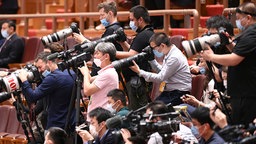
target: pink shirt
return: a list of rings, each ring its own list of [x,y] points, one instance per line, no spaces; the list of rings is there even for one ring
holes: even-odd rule
[[[108,99],[107,98],[107,94],[110,90],[114,89],[119,88],[119,82],[118,75],[116,71],[112,66],[113,65],[109,65],[105,67],[98,72],[98,76],[96,78],[93,82],[93,84],[97,86],[100,90],[91,95],[90,102],[88,106],[88,109],[87,114],[92,110],[96,108],[97,107],[101,107],[105,108],[107,104]],[[89,118],[90,117],[87,117],[87,121]]]

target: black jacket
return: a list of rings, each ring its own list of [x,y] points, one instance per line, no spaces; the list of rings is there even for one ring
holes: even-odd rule
[[[0,52],[0,68],[8,68],[8,64],[13,63],[17,63],[21,62],[24,49],[24,42],[20,37],[15,34],[14,34],[5,42],[7,43],[4,43]]]

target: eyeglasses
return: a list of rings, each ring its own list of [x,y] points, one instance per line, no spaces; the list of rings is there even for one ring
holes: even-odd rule
[[[156,46],[150,48],[154,48],[152,49],[158,50],[160,45],[156,45]],[[158,48],[157,49],[157,47],[158,47]]]
[[[251,13],[244,11],[243,11],[238,8],[236,8],[236,13],[245,14],[250,15],[254,17],[256,17],[256,14]]]

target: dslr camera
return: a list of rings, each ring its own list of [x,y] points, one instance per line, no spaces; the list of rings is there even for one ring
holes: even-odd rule
[[[11,93],[15,91],[20,89],[20,84],[21,82],[18,76],[20,71],[21,70],[16,70],[16,71],[6,76],[1,79],[0,80],[1,85],[4,90],[9,93]],[[23,69],[25,69],[28,73],[28,77],[27,75],[28,82],[32,83],[36,83],[41,81],[41,77],[39,72],[36,66],[35,66],[31,64],[27,64]]]
[[[182,41],[182,45],[184,49],[185,53],[188,58],[203,50],[207,49],[207,46],[210,46],[212,50],[216,53],[220,54],[222,53],[226,53],[228,52],[224,46],[228,44],[229,44],[229,36],[224,33],[226,33],[225,31],[226,29],[222,27],[218,29],[218,33],[217,34],[207,35],[192,40]]]
[[[47,45],[53,42],[57,42],[69,36],[74,32],[79,34],[80,32],[79,28],[77,27],[77,23],[73,23],[75,22],[71,23],[70,27],[57,32],[49,35],[45,36],[42,37],[41,40],[44,45]]]

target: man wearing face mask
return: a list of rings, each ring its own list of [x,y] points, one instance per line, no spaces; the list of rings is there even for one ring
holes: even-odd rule
[[[154,34],[153,28],[150,24],[150,17],[148,11],[145,7],[138,5],[139,6],[135,6],[130,9],[130,25],[131,29],[137,33],[130,46],[127,42],[121,43],[122,48],[126,51],[124,52],[118,51],[116,55],[117,58],[121,59],[130,57],[135,55],[141,53],[144,48],[149,45],[149,41],[150,37]],[[134,110],[135,110],[147,104],[149,100],[149,94],[151,90],[149,85],[151,84],[147,83],[146,83],[144,78],[141,78],[137,76],[137,74],[132,71],[128,68],[123,68],[122,71],[123,74],[126,82],[126,88],[128,93],[129,101],[129,106],[128,104],[129,109]],[[145,59],[138,61],[138,65],[143,69],[149,71],[151,70],[149,63]],[[139,84],[140,89],[136,88]]]
[[[155,99],[162,101],[166,104],[172,103],[173,106],[183,103],[180,97],[186,94],[190,93],[191,87],[191,83],[192,79],[188,64],[187,59],[179,49],[174,45],[170,43],[168,36],[164,33],[155,33],[149,40],[151,48],[153,49],[153,52],[156,57],[164,57],[163,64],[161,65],[154,59],[150,61],[151,67],[157,73],[148,72],[144,70],[140,69],[140,67],[134,62],[135,66],[130,67],[135,72],[141,77],[144,77],[147,82],[153,82],[162,83],[159,89],[162,89],[162,93]]]
[[[86,130],[77,130],[77,132],[83,140],[84,144],[114,144],[114,141],[115,139],[112,133],[113,130],[107,128],[106,124],[106,120],[112,117],[112,114],[107,110],[100,107],[98,107],[94,109],[89,113],[90,121],[89,132]]]
[[[22,57],[24,49],[24,42],[16,33],[16,25],[14,22],[10,21],[4,21],[2,25],[1,32],[2,36],[6,39],[0,48],[0,67],[3,68],[9,68],[8,65],[8,64],[13,63],[17,63],[21,62]]]
[[[256,4],[249,2],[240,5],[236,10],[236,23],[241,32],[232,42],[230,39],[230,43],[226,46],[233,50],[231,54],[226,54],[222,55],[214,54],[210,48],[201,52],[202,57],[206,60],[223,65],[224,66],[228,66],[227,83],[227,94],[232,98],[230,99],[232,108],[231,115],[233,124],[243,124],[248,125],[254,119],[256,115],[252,112],[248,112],[247,110],[256,109],[255,101],[256,85],[256,62],[255,64],[256,59],[255,55],[256,51]]]
[[[34,89],[32,89],[31,85],[27,80],[28,71],[22,69],[19,74],[19,79],[21,80],[22,92],[24,95],[26,99],[26,101],[30,103],[35,102],[40,99],[46,98],[47,100],[47,121],[46,130],[47,130],[51,127],[59,127],[63,129],[65,128],[66,118],[67,120],[68,107],[71,99],[73,87],[75,83],[76,75],[71,69],[69,73],[67,70],[63,71],[59,70],[57,65],[58,59],[48,59],[46,64],[49,69],[52,72],[45,77],[40,85]],[[71,113],[70,121],[69,125],[69,129],[66,131],[71,133],[74,132],[75,128],[75,111],[74,109]]]
[[[89,112],[97,107],[101,107],[106,108],[108,102],[107,95],[108,91],[114,89],[119,88],[119,84],[118,75],[116,71],[111,64],[115,59],[116,51],[115,46],[111,43],[107,42],[107,43],[103,42],[98,44],[95,48],[94,57],[94,62],[97,66],[101,68],[101,70],[99,71],[97,76],[91,77],[89,70],[86,64],[86,62],[83,67],[79,68],[79,69],[83,75],[83,91],[85,96],[90,96],[90,101],[88,105],[87,113],[90,113]],[[88,121],[90,117],[87,117]]]
[[[109,91],[107,95],[108,99],[108,104],[106,108],[108,110],[112,113],[120,116],[126,116],[129,112],[128,108],[126,106],[126,98],[125,94],[122,90],[118,89],[114,89],[110,91]]]
[[[117,20],[117,10],[116,3],[114,2],[105,2],[98,4],[98,8],[100,16],[100,20],[101,24],[105,27],[105,30],[101,37],[102,38],[114,34],[115,31],[121,27],[119,22]],[[90,42],[81,34],[73,33],[75,40],[79,43]],[[108,41],[111,42],[114,44],[117,51],[123,51],[123,50],[120,44],[115,40]],[[98,67],[94,64],[93,63],[93,68],[91,74],[92,76],[97,75],[98,70],[100,70],[100,67]],[[123,40],[120,40],[121,44],[125,39],[126,41],[126,36]]]
[[[192,121],[193,124],[198,131],[201,138],[199,142],[199,144],[221,144],[226,142],[213,130],[214,122],[211,120],[210,115],[210,109],[206,107],[200,107],[196,109],[191,113]]]
[[[40,98],[37,102],[36,100],[36,104],[31,104],[30,107],[32,114],[33,119],[36,120],[37,120],[38,124],[40,127],[42,131],[46,128],[47,120],[47,98],[45,97],[41,99]],[[42,52],[38,54],[34,62],[34,64],[37,68],[39,72],[42,76],[42,80],[43,79],[48,75],[50,74],[50,71],[48,67],[47,66],[47,56],[51,54],[50,52]],[[39,83],[38,82],[37,87],[41,84]],[[33,133],[37,134],[37,130]],[[36,126],[35,127],[36,129]]]

